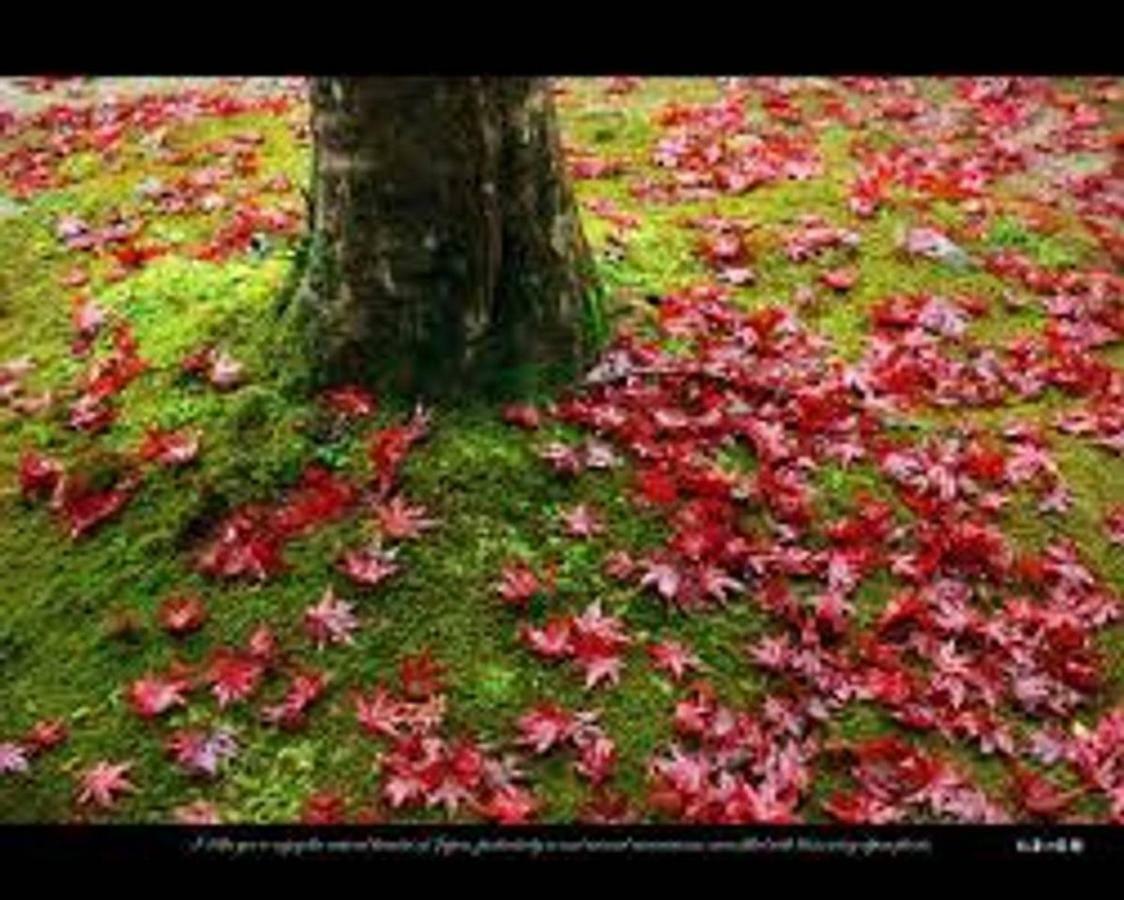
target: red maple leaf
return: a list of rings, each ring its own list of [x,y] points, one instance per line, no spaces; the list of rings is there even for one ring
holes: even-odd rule
[[[484,817],[499,824],[505,825],[522,824],[531,820],[539,807],[539,803],[529,791],[515,785],[501,785],[477,808]]]
[[[158,619],[163,629],[174,636],[182,636],[198,630],[206,621],[208,614],[202,600],[196,595],[168,597],[161,605],[158,611]]]
[[[241,385],[245,379],[244,366],[225,351],[220,351],[211,345],[207,345],[185,357],[181,362],[181,369],[185,374],[206,379],[211,384],[220,390],[231,390]]]
[[[412,447],[428,434],[429,426],[429,413],[419,407],[408,422],[403,425],[389,426],[375,433],[368,446],[368,455],[376,474],[376,485],[380,497],[388,494],[398,478],[400,469]]]
[[[643,499],[652,504],[659,506],[665,506],[675,503],[679,496],[678,487],[675,479],[666,473],[656,469],[647,469],[637,473],[636,480],[637,486]]]
[[[685,578],[685,573],[675,560],[668,558],[661,559],[653,558],[643,562],[644,573],[640,581],[640,587],[652,587],[663,599],[673,602],[678,602]]]
[[[184,373],[189,375],[205,377],[211,366],[215,351],[212,346],[208,345],[185,356],[181,362],[181,368]]]
[[[1050,781],[1034,772],[1021,766],[1017,763],[1012,763],[1011,770],[1016,797],[1023,809],[1032,816],[1048,819],[1055,819],[1065,811],[1085,790],[1080,789],[1064,792],[1060,790]]]
[[[79,431],[96,434],[106,430],[115,420],[117,416],[117,410],[113,407],[103,398],[82,394],[71,407],[68,420],[71,427]]]
[[[541,412],[534,406],[527,404],[513,404],[504,408],[502,417],[505,422],[528,430],[534,430],[540,427],[542,420]]]
[[[406,697],[415,700],[424,700],[435,694],[440,693],[442,689],[441,677],[445,671],[445,666],[434,660],[429,650],[426,649],[419,653],[405,657],[401,662],[399,672],[403,691]]]
[[[637,815],[631,807],[627,795],[598,786],[590,798],[579,810],[577,818],[579,822],[591,824],[633,824],[637,819]]]
[[[98,304],[88,297],[79,295],[72,298],[72,321],[76,332],[87,342],[95,336],[105,321],[105,312]]]
[[[859,781],[873,796],[886,802],[892,802],[913,796],[932,783],[940,773],[940,764],[896,737],[870,739],[854,748],[859,762],[856,776]]]
[[[285,539],[306,533],[324,523],[340,518],[357,499],[358,492],[352,485],[321,466],[313,464],[306,467],[298,484],[286,497],[284,502],[270,514],[269,527],[272,532]]]
[[[63,477],[64,471],[62,464],[50,457],[28,451],[21,456],[19,474],[21,490],[25,498],[42,497],[51,495],[59,485]]]
[[[307,710],[323,693],[327,686],[327,678],[324,673],[311,671],[297,673],[292,676],[289,687],[281,702],[262,708],[262,718],[266,723],[277,725],[286,730],[296,730],[304,725]]]
[[[688,696],[676,704],[673,719],[676,730],[682,735],[699,736],[705,734],[714,715],[716,708],[714,693],[712,688],[705,680],[691,684]]]
[[[67,532],[72,539],[78,539],[114,516],[133,498],[133,492],[137,483],[135,476],[129,475],[119,480],[115,487],[104,491],[84,491],[76,481],[67,483],[66,488],[57,499],[61,515],[65,519]]]
[[[24,740],[25,744],[33,754],[49,751],[67,740],[69,733],[67,727],[63,721],[58,719],[37,721],[29,731]]]
[[[497,592],[509,605],[523,607],[536,595],[542,591],[543,587],[538,577],[526,563],[520,561],[516,561],[503,566],[500,581],[496,588]]]
[[[242,653],[221,647],[213,656],[204,680],[211,685],[212,692],[217,699],[220,708],[224,708],[234,702],[246,699],[256,690],[264,673],[264,666],[260,661]]]
[[[704,595],[724,604],[726,600],[726,591],[731,590],[740,592],[745,590],[745,584],[731,577],[723,570],[716,566],[704,566],[699,573],[699,585]]]
[[[303,805],[299,819],[302,825],[331,825],[342,824],[346,818],[346,799],[339,793],[332,791],[316,791],[308,796]]]
[[[356,385],[349,385],[326,390],[321,396],[323,402],[331,409],[343,416],[349,418],[363,418],[374,414],[377,408],[377,404],[372,394],[363,388]]]
[[[191,462],[197,457],[199,449],[199,438],[197,433],[189,431],[168,432],[150,428],[138,451],[138,456],[145,461],[156,461],[166,466],[180,466]]]
[[[200,571],[213,576],[232,578],[247,576],[263,581],[284,568],[281,552],[280,537],[273,531],[268,513],[258,507],[245,507],[234,511],[219,527],[217,538],[200,554],[197,565]]]
[[[443,695],[434,694],[421,701],[411,701],[398,698],[379,684],[367,698],[360,694],[356,695],[356,714],[361,726],[371,736],[382,736],[397,740],[409,734],[430,734],[439,728],[444,718],[446,705]]]
[[[895,807],[863,793],[837,791],[823,803],[824,810],[835,819],[846,824],[858,825],[891,823],[899,820],[904,814]]]

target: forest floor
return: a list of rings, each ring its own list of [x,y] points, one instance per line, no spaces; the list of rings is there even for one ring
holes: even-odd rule
[[[298,397],[268,376],[267,332],[303,233],[310,154],[306,99],[299,79],[0,81],[0,822],[570,821],[814,822],[1124,820],[1124,329],[1121,210],[1122,83],[1112,79],[563,79],[555,91],[571,173],[608,296],[615,341],[586,384],[528,405],[414,411],[356,387]]]

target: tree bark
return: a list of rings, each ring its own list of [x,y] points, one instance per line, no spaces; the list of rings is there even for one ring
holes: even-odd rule
[[[314,376],[319,383],[364,382],[408,394],[445,395],[476,386],[535,376],[545,370],[575,371],[594,351],[596,304],[591,259],[566,175],[549,85],[543,78],[319,78],[313,80],[314,181],[311,197],[312,241],[294,306]]]

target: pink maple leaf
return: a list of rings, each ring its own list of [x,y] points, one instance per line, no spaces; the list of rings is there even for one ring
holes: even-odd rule
[[[568,656],[572,651],[571,639],[572,633],[572,620],[568,617],[557,617],[550,620],[541,629],[525,624],[520,632],[521,637],[533,652],[547,659],[559,659]]]
[[[520,718],[517,724],[520,732],[517,742],[520,746],[528,747],[537,755],[542,755],[555,746],[567,742],[574,734],[578,726],[577,720],[573,714],[553,703],[546,703],[538,705]]]
[[[583,503],[563,512],[561,518],[567,534],[574,537],[585,538],[596,535],[604,531],[604,526],[599,518],[591,508]]]
[[[720,568],[712,566],[706,566],[701,571],[699,576],[700,584],[705,594],[724,604],[727,599],[726,594],[727,590],[742,591],[746,588],[742,582],[730,576]]]
[[[841,268],[826,272],[822,276],[823,283],[834,290],[842,292],[848,290],[853,287],[858,278],[858,274],[856,270],[852,268]]]
[[[204,800],[198,800],[173,808],[172,815],[175,822],[179,824],[198,826],[208,826],[221,824],[221,819],[218,809],[211,802]]]
[[[20,772],[26,772],[29,767],[26,750],[22,745],[11,742],[0,742],[0,774]]]
[[[479,806],[480,811],[487,819],[506,825],[525,823],[531,819],[539,808],[539,803],[529,791],[515,785],[502,785],[496,789],[486,801]]]
[[[496,588],[497,592],[506,603],[516,606],[524,606],[532,598],[542,590],[542,585],[534,572],[525,563],[517,561],[505,566],[502,571],[500,581]]]
[[[901,820],[904,815],[904,811],[864,793],[853,793],[837,792],[823,803],[824,810],[835,819],[846,824],[856,825],[893,823]]]
[[[349,551],[342,557],[338,565],[341,571],[358,584],[367,587],[373,587],[400,571],[400,565],[394,561],[397,551],[393,549],[385,550],[376,544],[365,548]]]
[[[682,582],[682,577],[678,568],[668,562],[655,560],[644,561],[645,572],[640,582],[641,587],[654,587],[660,596],[669,601],[675,601],[678,597]]]
[[[1120,546],[1124,546],[1124,506],[1117,506],[1110,510],[1105,519],[1105,524],[1109,539],[1113,543]]]
[[[306,610],[304,616],[304,628],[319,650],[329,644],[354,644],[352,633],[358,628],[359,623],[353,612],[354,606],[335,597],[333,588],[328,586],[319,602]]]
[[[580,733],[574,738],[579,750],[579,758],[575,764],[575,770],[595,785],[599,785],[609,778],[617,762],[617,752],[615,742],[598,729],[590,729]]]
[[[591,469],[607,469],[619,466],[622,462],[610,445],[603,442],[591,439],[585,443],[585,465]]]
[[[77,801],[80,805],[93,804],[104,809],[111,808],[115,803],[118,794],[135,792],[136,788],[126,777],[132,766],[131,762],[113,764],[106,761],[100,761],[80,775],[80,790]]]
[[[669,673],[675,681],[681,680],[689,669],[699,671],[703,670],[703,664],[686,646],[676,640],[666,640],[661,642],[648,644],[647,651],[655,668]]]
[[[225,351],[212,355],[207,377],[210,383],[220,390],[231,390],[241,385],[245,379],[244,366]]]
[[[238,746],[231,732],[223,727],[209,733],[193,730],[179,730],[172,733],[168,738],[165,745],[167,753],[177,765],[190,775],[212,778],[216,776],[223,763],[233,758],[238,753]]]
[[[604,570],[606,574],[618,581],[627,581],[633,574],[636,564],[630,554],[621,550],[616,550],[608,554],[604,563]]]
[[[277,654],[277,639],[273,632],[267,624],[261,624],[252,632],[247,641],[247,651],[250,658],[263,666],[267,666],[273,662]]]
[[[132,683],[127,692],[127,698],[136,713],[143,718],[154,718],[173,708],[186,705],[186,700],[182,693],[189,687],[185,679],[169,678],[159,675],[146,675]]]
[[[84,338],[88,339],[94,337],[105,321],[105,312],[98,304],[88,298],[80,297],[75,299],[72,317],[75,330]]]
[[[364,730],[371,735],[398,739],[402,736],[401,729],[403,723],[402,703],[380,684],[369,696],[357,695],[355,699],[357,719]]]
[[[573,620],[574,629],[580,637],[593,640],[602,645],[615,649],[631,644],[631,638],[624,632],[622,619],[604,614],[601,607],[601,601],[597,600],[591,603],[582,614]]]
[[[555,472],[562,475],[575,475],[581,472],[585,464],[584,460],[577,450],[560,443],[551,443],[539,453],[540,458],[549,463]]]
[[[433,528],[438,524],[436,520],[426,518],[426,508],[421,505],[410,505],[399,494],[388,501],[375,506],[376,519],[380,532],[390,539],[399,540],[418,538],[425,531]]]
[[[584,669],[585,679],[584,686],[586,690],[593,689],[604,680],[614,685],[618,683],[623,663],[619,656],[606,653],[592,653],[588,654],[576,653],[575,658],[579,666]]]

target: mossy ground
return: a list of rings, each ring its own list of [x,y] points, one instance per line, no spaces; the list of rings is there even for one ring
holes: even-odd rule
[[[726,612],[686,618],[601,575],[608,547],[639,551],[658,542],[665,526],[634,507],[621,475],[587,474],[571,484],[558,480],[536,457],[527,436],[500,423],[495,406],[442,410],[431,440],[408,460],[405,491],[443,522],[439,529],[404,550],[404,574],[362,598],[328,564],[368,528],[358,518],[323,529],[287,549],[288,573],[259,587],[218,585],[193,572],[185,554],[197,522],[245,501],[275,498],[315,458],[364,478],[363,428],[326,435],[316,403],[269,379],[262,338],[294,260],[292,244],[281,241],[219,264],[171,253],[114,285],[95,269],[90,289],[103,305],[128,317],[150,370],[123,393],[120,420],[104,438],[76,435],[59,418],[0,417],[0,737],[20,733],[40,717],[64,717],[72,739],[25,775],[0,779],[0,821],[65,821],[73,815],[74,775],[92,761],[132,759],[139,793],[121,803],[113,821],[165,822],[173,806],[206,797],[231,821],[291,821],[312,789],[337,788],[358,799],[375,792],[374,745],[358,733],[348,689],[392,679],[402,655],[427,648],[448,667],[450,728],[498,742],[510,737],[517,715],[546,697],[576,708],[597,708],[621,752],[617,787],[639,798],[647,759],[670,735],[675,690],[636,649],[629,654],[620,685],[588,696],[574,672],[542,664],[517,644],[514,616],[494,596],[495,575],[511,556],[559,564],[559,590],[549,609],[578,611],[597,597],[639,637],[675,634],[697,650],[720,697],[750,706],[767,687],[767,677],[746,664],[744,647],[766,624],[752,604],[735,604]],[[619,316],[642,306],[642,300],[710,277],[681,219],[707,212],[755,223],[756,281],[736,294],[748,306],[787,300],[796,288],[850,257],[831,255],[800,267],[788,261],[776,235],[802,213],[861,230],[858,285],[843,298],[828,298],[807,316],[841,356],[853,358],[864,346],[869,305],[887,294],[930,291],[973,293],[993,299],[992,314],[974,326],[981,340],[995,340],[1041,324],[1035,313],[1005,314],[999,299],[1007,286],[991,275],[908,262],[895,250],[899,234],[916,216],[895,205],[858,224],[846,212],[847,186],[854,172],[847,129],[833,126],[821,134],[826,174],[807,181],[762,186],[745,196],[698,204],[648,205],[632,198],[622,177],[578,182],[579,201],[608,197],[641,220],[623,255],[609,254],[605,220],[589,215],[585,224]],[[142,722],[125,708],[121,689],[146,671],[162,669],[176,656],[195,663],[220,644],[237,644],[261,621],[270,622],[299,656],[332,673],[333,687],[298,736],[270,732],[253,721],[253,708],[216,715],[210,700],[191,704],[175,721],[225,721],[243,738],[243,753],[215,785],[195,785],[162,758],[161,726]],[[72,185],[39,195],[0,221],[0,361],[27,354],[38,362],[31,386],[54,387],[73,383],[83,365],[69,354],[69,294],[59,280],[74,263],[53,235],[57,215],[67,211],[96,220],[131,202],[144,178],[170,174],[135,149],[108,170],[89,157],[67,160]],[[123,514],[90,537],[72,543],[45,511],[22,502],[15,474],[20,453],[30,447],[68,459],[134,449],[146,427],[190,425],[204,433],[201,460],[183,471],[154,470]],[[1029,549],[1058,534],[1071,536],[1112,589],[1124,589],[1124,554],[1106,541],[1104,511],[1124,500],[1124,461],[1078,440],[1059,439],[1055,447],[1075,502],[1066,516],[1040,516],[1017,506],[1007,513],[1006,530]],[[669,101],[688,102],[718,96],[713,81],[651,79],[627,97],[609,99],[597,80],[572,81],[560,107],[567,142],[623,162],[628,176],[650,167],[654,112]],[[263,135],[261,179],[284,173],[297,185],[309,177],[308,147],[295,141],[288,121],[264,113],[178,126],[169,139],[185,149],[251,129]],[[995,218],[975,249],[1018,247],[1052,268],[1095,262],[1096,246],[1073,217],[1048,238],[1007,214]],[[357,604],[363,623],[354,647],[313,652],[300,630],[300,616],[330,582]],[[182,383],[176,372],[183,354],[214,339],[247,364],[251,384],[229,396]],[[548,820],[570,820],[587,794],[566,760],[550,757],[529,765]],[[176,645],[153,623],[154,608],[172,591],[193,591],[205,597],[213,618],[200,633]],[[857,490],[880,490],[878,475],[859,469],[823,472],[818,501],[825,516],[846,510]],[[580,500],[591,502],[606,514],[608,535],[585,543],[562,538],[555,511]],[[184,247],[215,229],[218,216],[190,215],[153,220],[150,234]],[[858,704],[837,717],[831,731],[850,739],[894,730],[882,713]],[[1124,697],[1124,631],[1117,627],[1103,638],[1112,673],[1100,709]],[[988,758],[932,739],[971,768],[984,785],[1002,791],[1003,775]],[[144,628],[132,642],[107,637],[106,618],[122,610],[139,614]],[[870,621],[884,604],[890,585],[872,579],[858,600],[860,619]],[[1054,397],[1016,410],[1020,418],[1043,418],[1067,401]],[[812,793],[821,798],[838,780],[825,767]],[[1008,411],[964,414],[994,427]],[[940,429],[952,418],[933,414],[917,425]],[[386,404],[377,422],[389,422],[400,411]],[[934,214],[957,222],[958,210],[938,207]],[[1119,366],[1119,349],[1104,356]]]

